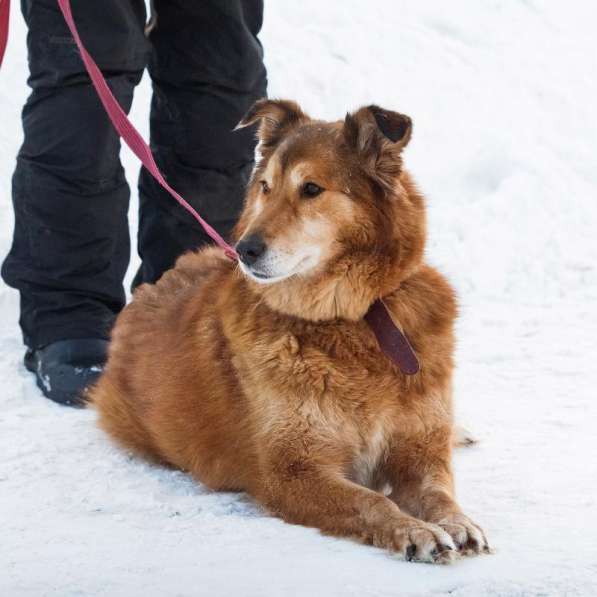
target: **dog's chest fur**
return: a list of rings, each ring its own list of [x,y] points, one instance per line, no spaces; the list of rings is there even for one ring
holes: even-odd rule
[[[282,446],[284,451],[309,460],[322,449],[329,450],[342,459],[345,476],[361,485],[380,490],[383,483],[384,464],[393,446],[403,438],[426,433],[426,427],[444,423],[447,418],[438,402],[439,390],[433,386],[415,396],[413,386],[379,350],[374,337],[365,324],[341,322],[315,325],[289,320],[284,327],[267,321],[266,314],[243,332],[243,339],[250,339],[251,350],[238,353],[234,361],[238,381],[255,417],[255,425],[261,446]],[[431,368],[433,360],[424,358],[425,367]]]
[[[386,458],[388,445],[387,436],[388,434],[381,423],[377,423],[373,428],[366,438],[360,450],[357,450],[353,463],[351,473],[351,478],[356,482],[367,487],[373,487],[377,485],[377,473],[380,467]]]
[[[388,417],[371,418],[373,412],[366,415],[346,412],[331,396],[329,401],[320,402],[314,399],[304,401],[293,413],[294,424],[293,429],[301,428],[303,440],[307,446],[311,441],[323,441],[328,446],[335,445],[336,449],[346,454],[347,466],[345,474],[356,483],[369,487],[376,487],[379,483],[378,471],[386,458],[390,439],[395,430]],[[282,430],[288,428],[288,421],[276,431],[284,434]]]

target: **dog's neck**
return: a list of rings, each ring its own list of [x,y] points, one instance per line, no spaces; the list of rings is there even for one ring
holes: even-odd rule
[[[401,282],[409,277],[418,267],[411,267],[400,276],[379,264],[379,256],[368,261],[364,260],[357,265],[351,264],[342,260],[335,264],[332,272],[328,271],[310,278],[292,277],[282,283],[263,285],[252,282],[248,282],[254,291],[258,293],[271,310],[295,317],[312,321],[323,321],[337,319],[357,321],[362,319],[376,300],[398,291]]]
[[[332,278],[332,284],[328,276],[310,285],[303,280],[296,280],[294,284],[282,284],[264,288],[262,294],[264,301],[272,310],[311,321],[342,319],[355,321],[364,319],[375,334],[382,352],[398,366],[404,374],[413,375],[419,371],[419,361],[404,333],[385,303],[380,291],[362,284],[357,287],[352,283],[356,276],[347,271],[345,275]],[[397,287],[390,295],[394,296],[400,291]]]
[[[339,275],[332,278],[321,276],[307,280],[303,278],[293,277],[283,283],[256,288],[266,304],[273,310],[288,315],[312,321],[322,321],[340,318],[355,321],[361,319],[377,297],[375,292],[371,288],[358,286],[352,282],[352,277],[347,275]]]

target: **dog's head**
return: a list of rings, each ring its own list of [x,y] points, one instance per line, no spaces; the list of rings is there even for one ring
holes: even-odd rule
[[[311,119],[294,102],[282,100],[259,100],[238,125],[242,127],[258,122],[259,159],[249,185],[244,211],[235,229],[241,269],[271,306],[300,316],[318,319],[342,316],[352,318],[361,317],[371,301],[391,290],[421,262],[425,233],[423,201],[402,169],[402,151],[410,139],[412,127],[409,117],[374,106],[363,107],[340,122],[325,122]]]

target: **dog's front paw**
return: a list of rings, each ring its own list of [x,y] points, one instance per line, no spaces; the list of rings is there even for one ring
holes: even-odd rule
[[[383,547],[388,547],[408,561],[447,564],[451,563],[457,559],[457,549],[449,534],[443,530],[440,526],[424,522],[414,518],[405,520],[401,524],[393,526],[385,538]]]
[[[436,524],[449,534],[453,540],[459,552],[464,555],[470,555],[482,553],[492,553],[483,531],[479,526],[462,513],[455,513],[447,516],[436,522]]]

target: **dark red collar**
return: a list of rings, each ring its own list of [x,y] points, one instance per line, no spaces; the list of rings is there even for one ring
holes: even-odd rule
[[[371,306],[364,318],[371,328],[376,337],[382,352],[396,364],[405,375],[413,375],[419,372],[420,366],[416,355],[414,351],[403,332],[395,325],[385,305],[382,300],[378,299]]]

